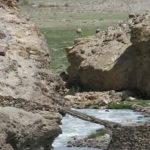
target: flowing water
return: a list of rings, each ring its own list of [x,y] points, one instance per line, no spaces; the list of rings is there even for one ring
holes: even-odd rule
[[[96,130],[104,127],[104,126],[97,124],[89,122],[73,117],[69,115],[67,115],[63,118],[61,127],[63,132],[63,133],[57,137],[53,144],[54,150],[99,150],[95,148],[87,148],[71,147],[67,147],[67,142],[71,140],[74,136],[78,138],[78,139],[83,138],[90,134],[91,133],[95,132]],[[75,109],[75,110],[86,113],[89,115],[105,120],[107,120],[120,123],[123,124],[135,123],[139,121],[146,122],[144,121],[150,120],[150,119],[148,116],[147,118],[143,116],[140,112],[133,112],[132,110],[126,109],[113,109],[109,110],[91,109]]]

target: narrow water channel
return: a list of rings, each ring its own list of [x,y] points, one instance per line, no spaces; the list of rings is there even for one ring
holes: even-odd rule
[[[76,136],[78,139],[83,138],[90,134],[91,133],[95,132],[98,129],[103,128],[103,126],[98,124],[92,123],[76,118],[69,115],[67,115],[63,118],[61,127],[63,132],[63,133],[57,137],[53,144],[54,150],[98,150],[100,149],[92,148],[87,148],[71,147],[67,147],[67,142],[72,139],[72,137]],[[139,112],[133,112],[132,110],[126,109],[113,109],[109,110],[91,109],[75,109],[81,112],[87,113],[89,115],[94,116],[98,118],[111,121],[116,122],[123,124],[128,124],[135,123],[139,121],[146,122],[144,121],[150,120],[150,118],[149,117],[145,117]]]

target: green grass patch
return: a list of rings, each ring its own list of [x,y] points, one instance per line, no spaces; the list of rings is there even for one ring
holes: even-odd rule
[[[132,105],[127,103],[127,104],[123,102],[120,102],[116,103],[112,103],[108,105],[108,109],[131,109],[132,107]]]
[[[52,22],[51,27],[47,28],[48,27],[41,28],[42,33],[45,35],[46,39],[47,39],[51,54],[51,59],[52,57],[51,64],[51,68],[57,73],[59,73],[65,71],[69,65],[66,55],[65,48],[69,46],[73,45],[74,41],[77,38],[81,38],[76,33],[76,29],[79,27],[81,27],[83,31],[83,35],[82,37],[86,37],[92,35],[94,35],[97,28],[99,28],[102,30],[104,30],[109,26],[116,23],[116,22],[127,17],[127,14],[125,13],[118,13],[115,15],[116,14],[106,13],[99,14],[97,13],[93,13],[89,14],[85,13],[84,14],[74,13],[67,14],[63,13],[64,14],[57,14],[59,19],[62,18],[72,19],[72,22],[70,23],[59,23],[57,24],[53,23]],[[103,21],[101,22],[97,22],[93,24],[85,24],[81,22],[84,21],[88,22],[88,20],[97,19],[95,18],[100,19],[98,18],[103,18]]]
[[[54,72],[59,73],[65,71],[66,71],[66,69],[69,65],[66,55],[65,48],[73,45],[75,39],[80,37],[76,34],[76,29],[80,27],[83,31],[83,37],[94,35],[97,28],[104,30],[109,26],[127,18],[129,13],[125,12],[121,12],[115,13],[109,12],[105,13],[99,12],[67,12],[58,10],[54,10],[52,11],[50,7],[42,8],[36,7],[34,8],[28,5],[29,6],[22,6],[21,10],[23,14],[30,17],[32,21],[34,21],[38,26],[47,39],[50,50],[51,56],[51,67]],[[61,3],[68,3],[74,1],[72,0],[53,0],[50,2]],[[29,0],[29,2],[37,2],[37,3],[41,0]],[[79,2],[81,0],[77,0],[76,3],[77,1]],[[83,0],[86,1],[88,0]]]
[[[55,72],[59,73],[63,71],[65,71],[69,64],[67,60],[66,55],[65,48],[69,46],[69,45],[73,45],[73,43],[75,35],[73,35],[72,30],[60,30],[48,28],[43,28],[45,29],[41,29],[42,32],[45,36],[48,42],[49,48],[50,48],[51,58],[51,67]]]
[[[109,132],[105,129],[99,129],[95,131],[97,132],[95,133],[93,133],[89,135],[86,139],[93,139],[100,136],[103,136]]]
[[[72,27],[67,27],[69,28],[41,28],[42,33],[44,34],[48,42],[49,48],[50,48],[51,58],[51,67],[53,70],[54,71],[58,73],[65,71],[69,65],[69,63],[67,59],[66,54],[65,48],[73,45],[75,39],[80,37],[76,34],[76,28]],[[85,37],[91,35],[95,32],[96,28],[97,27],[85,27],[83,31],[84,33],[83,37]]]
[[[121,102],[117,102],[113,103],[115,102],[109,104],[108,107],[108,109],[132,109],[132,105],[136,104],[137,105],[144,106],[142,107],[150,106],[150,100],[145,100],[137,99],[133,100],[127,99],[126,100]]]

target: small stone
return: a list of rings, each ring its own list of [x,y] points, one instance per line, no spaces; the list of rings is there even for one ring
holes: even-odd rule
[[[91,51],[94,55],[96,53],[97,49],[92,49],[92,51]]]
[[[129,18],[135,18],[135,14],[131,13],[129,14]]]
[[[69,51],[74,48],[71,46],[69,47],[68,48],[67,46],[66,51]]]
[[[0,39],[4,39],[6,37],[5,32],[4,34],[1,30],[0,33]]]
[[[140,23],[140,20],[138,19],[137,18],[134,22],[134,24],[136,24]]]
[[[136,13],[136,17],[139,17],[140,16],[139,12],[137,15]]]
[[[70,100],[76,97],[71,95],[66,95],[64,98],[68,100]]]
[[[129,100],[135,100],[136,98],[130,96],[128,99]]]
[[[81,51],[80,49],[82,55],[83,53],[84,55],[85,51],[81,49]]]
[[[100,31],[100,29],[96,29],[96,33],[99,33]]]
[[[30,18],[26,18],[27,21],[30,21]]]
[[[122,42],[123,41],[123,37],[121,36],[117,38],[118,43],[119,42]]]
[[[117,38],[121,36],[123,33],[121,32],[117,32],[116,35]]]
[[[2,46],[0,46],[0,54],[1,56],[5,56],[6,54],[6,48],[5,48]]]

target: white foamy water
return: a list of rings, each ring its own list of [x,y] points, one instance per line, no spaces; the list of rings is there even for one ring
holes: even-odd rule
[[[63,133],[57,137],[53,144],[54,150],[99,150],[95,148],[82,148],[76,147],[70,148],[72,147],[67,147],[67,142],[73,138],[71,137],[77,136],[79,140],[79,138],[83,138],[90,134],[90,133],[94,132],[98,129],[103,128],[103,126],[98,124],[92,123],[76,118],[69,115],[67,115],[63,118],[61,127],[63,132]],[[150,118],[146,118],[139,112],[133,112],[132,110],[126,109],[111,109],[108,111],[97,109],[74,109],[79,111],[104,120],[107,120],[120,123],[123,124],[135,123],[139,121],[146,122],[144,121],[150,120]]]

